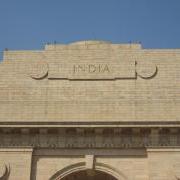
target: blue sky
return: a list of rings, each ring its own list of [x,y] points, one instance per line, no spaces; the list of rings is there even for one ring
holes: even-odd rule
[[[180,48],[180,0],[0,0],[0,53],[6,48],[11,49],[39,49],[43,48],[44,44],[48,42],[52,43],[56,41],[59,43],[66,43],[74,41],[91,39],[106,40],[116,43],[124,43],[141,41],[144,48]]]

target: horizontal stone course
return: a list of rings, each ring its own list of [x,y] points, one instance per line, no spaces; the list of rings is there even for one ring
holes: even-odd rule
[[[0,65],[0,123],[9,121],[16,122],[43,122],[67,122],[76,121],[97,122],[95,121],[107,122],[120,121],[133,122],[159,121],[176,122],[180,121],[180,115],[179,111],[180,103],[180,95],[179,91],[180,87],[180,49],[142,49],[141,44],[112,44],[108,42],[90,41],[85,42],[83,41],[66,45],[52,44],[46,45],[44,50],[36,51],[11,51],[9,50],[4,52],[4,60]],[[135,66],[128,66],[134,62]],[[157,72],[153,70],[156,66]],[[47,64],[48,69],[44,68]],[[75,73],[73,67],[75,67]]]

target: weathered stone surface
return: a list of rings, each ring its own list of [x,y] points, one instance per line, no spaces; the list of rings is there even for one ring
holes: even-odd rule
[[[180,50],[174,50],[142,49],[139,44],[113,44],[105,42],[87,41],[85,42],[80,42],[67,45],[46,45],[45,49],[41,51],[4,51],[4,60],[0,65],[0,122],[63,122],[77,121],[80,122],[93,122],[97,121],[106,122],[128,122],[137,121],[142,122],[157,121],[161,122],[163,121],[180,122],[180,115],[179,111],[180,103],[180,95],[179,91],[180,87]]]
[[[43,51],[4,51],[4,59],[0,64],[0,179],[5,180],[60,180],[89,179],[96,180],[96,175],[101,172],[100,180],[104,179],[115,180],[178,180],[180,176],[180,87],[180,49],[163,50],[153,49],[143,49],[140,44],[114,44],[102,41],[81,41],[66,45],[62,44],[56,44],[46,45]]]

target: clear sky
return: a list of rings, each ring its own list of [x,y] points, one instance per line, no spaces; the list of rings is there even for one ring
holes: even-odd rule
[[[144,48],[180,48],[180,0],[0,0],[0,53],[6,48],[11,49],[40,49],[48,42],[52,43],[55,41],[58,43],[66,43],[74,41],[91,39],[106,40],[116,43],[124,43],[141,41]]]

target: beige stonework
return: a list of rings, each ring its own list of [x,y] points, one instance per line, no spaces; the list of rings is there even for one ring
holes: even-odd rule
[[[112,180],[180,180],[180,53],[180,49],[143,49],[141,44],[114,44],[104,41],[80,41],[69,44],[47,44],[43,50],[21,51],[5,50],[3,60],[0,64],[0,180],[49,180],[100,179],[108,178]]]

